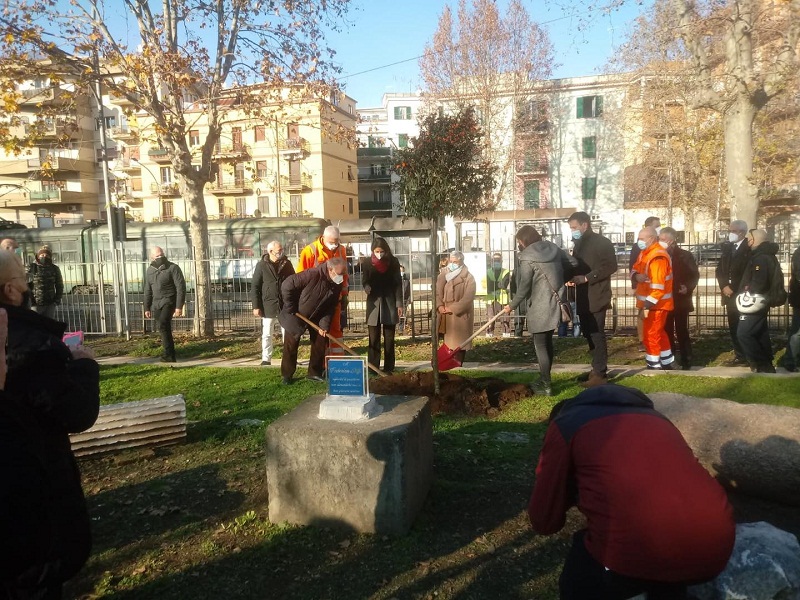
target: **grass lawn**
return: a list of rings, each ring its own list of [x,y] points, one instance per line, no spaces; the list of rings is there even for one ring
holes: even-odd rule
[[[409,535],[399,538],[354,534],[336,530],[271,525],[268,520],[263,443],[267,425],[312,394],[323,393],[325,385],[301,380],[291,386],[282,386],[278,369],[175,368],[156,366],[103,366],[101,387],[104,404],[179,393],[186,397],[189,426],[186,444],[154,450],[132,451],[80,461],[94,529],[94,550],[89,564],[68,587],[67,597],[132,599],[241,598],[309,599],[557,598],[557,577],[572,533],[581,526],[581,516],[573,509],[563,532],[551,537],[534,536],[524,513],[533,480],[533,470],[545,429],[544,421],[553,403],[581,391],[573,380],[559,375],[553,382],[559,397],[525,399],[495,419],[441,417],[434,418],[435,480],[422,512]],[[623,383],[648,391],[670,391],[800,407],[800,378],[760,377],[720,379],[660,375],[631,377]],[[500,375],[521,382],[533,381],[533,373],[522,370]],[[228,345],[258,355],[258,341]],[[193,352],[213,352],[199,343]],[[185,344],[178,351],[189,354]]]

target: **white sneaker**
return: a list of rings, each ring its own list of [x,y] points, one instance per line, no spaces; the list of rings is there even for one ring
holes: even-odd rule
[[[506,332],[502,334],[503,339],[504,338],[509,338],[513,337],[513,334],[509,333],[510,332]]]
[[[487,332],[485,335],[485,337],[489,338],[493,338],[494,336],[494,334],[490,332]]]

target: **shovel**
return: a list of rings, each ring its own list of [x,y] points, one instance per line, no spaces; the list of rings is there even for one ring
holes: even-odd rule
[[[454,349],[450,349],[446,344],[442,344],[437,351],[438,367],[440,371],[446,371],[452,369],[462,367],[462,361],[455,356],[460,350],[475,338],[488,329],[489,326],[502,316],[506,315],[505,311],[501,311],[488,321],[462,343]]]
[[[350,348],[341,340],[326,333],[326,337],[335,344],[353,356],[360,356]],[[322,334],[324,330],[299,313],[295,313],[295,316],[302,320],[309,326],[314,328],[318,333]],[[385,373],[368,361],[367,366],[381,377],[387,376]]]

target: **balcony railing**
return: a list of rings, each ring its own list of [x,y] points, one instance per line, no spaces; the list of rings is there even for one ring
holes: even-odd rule
[[[237,144],[224,146],[220,145],[216,146],[213,153],[213,157],[217,159],[236,159],[250,156],[250,147],[248,144],[241,143]]]
[[[158,147],[148,149],[148,157],[155,162],[165,162],[170,160],[169,152],[167,149]]]
[[[75,135],[79,131],[77,122],[69,120],[60,119],[55,121],[50,119],[29,124],[25,124],[24,129],[25,135],[29,135],[35,132],[42,137],[61,137]]]
[[[536,175],[548,173],[549,165],[548,161],[545,159],[541,159],[537,161],[523,161],[518,164],[517,173],[519,175]]]
[[[150,188],[152,193],[158,194],[161,196],[171,196],[180,195],[180,189],[178,183],[163,183],[161,184],[152,182]]]
[[[359,182],[378,183],[387,183],[391,181],[391,174],[388,170],[384,171],[374,171],[369,169],[359,170],[358,177]]]
[[[304,173],[297,176],[281,176],[281,187],[287,191],[309,191],[312,187],[312,179],[310,175]]]
[[[135,130],[127,126],[115,126],[110,128],[109,132],[112,137],[119,140],[132,139],[138,137],[138,132]]]
[[[241,194],[252,192],[254,185],[253,181],[249,179],[237,179],[232,181],[215,182],[211,184],[209,188],[212,193],[218,193]]]
[[[307,157],[310,153],[310,144],[305,138],[288,138],[281,141],[279,145],[279,153],[287,159],[292,160]]]

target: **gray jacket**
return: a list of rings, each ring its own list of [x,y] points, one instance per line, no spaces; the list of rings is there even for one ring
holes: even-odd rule
[[[527,308],[527,321],[529,331],[533,333],[551,331],[558,327],[560,319],[559,296],[569,273],[579,262],[553,243],[545,239],[532,244],[518,254],[519,266],[517,272],[517,292],[511,305],[513,310],[524,302]]]

